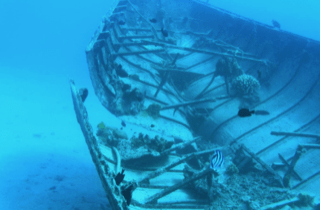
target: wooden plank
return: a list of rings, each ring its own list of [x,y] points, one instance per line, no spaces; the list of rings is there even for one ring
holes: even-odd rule
[[[320,135],[314,134],[304,133],[288,132],[279,132],[273,131],[272,130],[271,135],[275,135],[277,136],[281,135],[292,136],[304,137],[315,138],[320,139]]]

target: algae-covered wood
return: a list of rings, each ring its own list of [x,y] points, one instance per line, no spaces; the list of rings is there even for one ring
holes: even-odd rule
[[[281,209],[281,200],[289,199],[295,205],[300,205],[302,198],[296,199],[297,193],[303,190],[310,194],[319,194],[320,184],[316,181],[320,174],[318,163],[320,150],[315,146],[307,145],[318,145],[320,110],[318,110],[320,82],[320,43],[250,20],[198,1],[176,0],[124,0],[117,2],[112,13],[104,19],[87,48],[86,53],[90,75],[95,92],[102,105],[126,124],[131,124],[140,128],[135,132],[128,132],[124,125],[121,129],[112,127],[106,119],[101,119],[105,124],[98,125],[97,140],[91,130],[89,137],[96,140],[87,141],[90,151],[96,149],[92,156],[108,195],[113,194],[109,199],[111,203],[121,202],[113,208],[134,209],[152,209],[156,208],[171,209],[204,209],[212,207],[219,209],[241,208],[239,204],[258,209],[273,203]],[[219,173],[209,169],[209,159],[218,147],[224,155],[225,165]],[[256,114],[243,118],[236,115],[241,108],[256,110]],[[119,186],[115,184],[116,174],[125,168],[125,178]],[[308,136],[290,135],[295,132],[308,133]],[[286,194],[274,187],[287,187]],[[266,189],[270,190],[273,197],[266,195]],[[131,202],[128,206],[128,195],[133,197]],[[84,135],[88,137],[88,131],[84,130]],[[201,140],[193,140],[201,135]],[[239,191],[246,196],[238,195]],[[276,133],[284,135],[270,135]]]

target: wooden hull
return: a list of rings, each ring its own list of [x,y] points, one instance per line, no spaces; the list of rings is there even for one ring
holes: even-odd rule
[[[240,150],[245,156],[234,161],[241,171],[248,157],[259,163],[262,167],[276,178],[281,186],[313,194],[320,194],[319,170],[320,160],[319,139],[320,105],[320,43],[243,18],[231,13],[204,4],[200,2],[179,0],[172,3],[162,0],[160,6],[153,1],[118,1],[113,11],[103,22],[93,37],[86,51],[90,74],[96,94],[104,107],[125,122],[138,125],[144,133],[152,136],[159,135],[165,139],[173,138],[189,142],[199,135],[203,138],[195,144],[201,148],[191,153],[197,157],[203,148],[212,149],[217,146],[222,146],[224,154],[237,155]],[[131,166],[134,159],[122,159],[115,149],[96,140],[85,114],[86,112],[76,87],[71,83],[76,113],[94,162],[113,209],[205,209],[210,207],[210,199],[198,195],[190,185],[191,179],[185,177],[186,161],[178,161],[188,156],[175,153],[156,152],[149,156],[154,162],[146,164],[140,158],[135,166]],[[230,69],[241,69],[241,74],[250,75],[260,82],[260,90],[238,94],[233,82],[237,75],[218,72],[218,62],[229,62]],[[256,115],[242,119],[237,115],[238,109],[243,107],[268,111],[270,115]],[[120,187],[114,184],[114,174],[120,171],[120,164],[126,169],[125,184]],[[133,186],[132,203],[128,206],[120,192],[127,186]],[[152,117],[149,111],[154,103],[162,107]],[[213,173],[203,170],[196,175],[206,177]],[[168,38],[161,31],[162,26],[168,30]],[[157,18],[157,23],[150,22],[152,18]],[[298,133],[309,133],[312,135],[298,135]],[[176,10],[182,3],[183,9]]]

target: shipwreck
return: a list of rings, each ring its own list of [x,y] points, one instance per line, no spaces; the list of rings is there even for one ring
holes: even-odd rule
[[[123,125],[133,124],[139,127],[139,131],[129,132],[119,126],[114,127],[107,119],[101,119],[102,123],[92,126],[87,118],[91,111],[86,111],[85,100],[88,93],[86,89],[76,87],[74,80],[70,84],[75,112],[110,205],[113,210],[159,209],[268,209],[319,208],[320,182],[320,108],[320,43],[237,15],[196,0],[118,0],[103,20],[86,49],[87,62],[94,90],[103,107],[121,120]],[[224,154],[224,165],[218,170],[212,170],[209,165],[210,156],[218,149]],[[264,110],[264,115],[254,114],[248,117],[239,117],[237,113],[242,108],[253,110]]]

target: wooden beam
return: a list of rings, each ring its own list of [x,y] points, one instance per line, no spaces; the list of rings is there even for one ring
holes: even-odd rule
[[[320,149],[320,145],[318,144],[299,144],[300,147],[309,148]]]
[[[201,140],[201,137],[198,137],[194,138],[194,139],[190,141],[184,142],[177,144],[172,147],[168,149],[163,151],[160,155],[164,155],[169,154],[169,153],[178,149],[181,149],[199,140]]]
[[[294,168],[297,162],[302,154],[302,147],[299,147],[298,145],[298,147],[293,158],[291,162],[288,170],[284,176],[283,181],[285,187],[290,187],[290,180],[294,170]]]
[[[207,168],[209,169],[206,169],[201,172],[193,177],[183,181],[165,189],[158,193],[150,197],[146,200],[146,203],[156,203],[158,199],[159,199],[184,186],[190,183],[191,182],[195,181],[204,177],[205,176],[210,174],[214,172],[211,168]]]
[[[303,137],[315,138],[320,139],[320,135],[314,134],[305,133],[289,132],[281,132],[273,131],[272,130],[271,135],[281,136],[283,135],[288,136]]]

